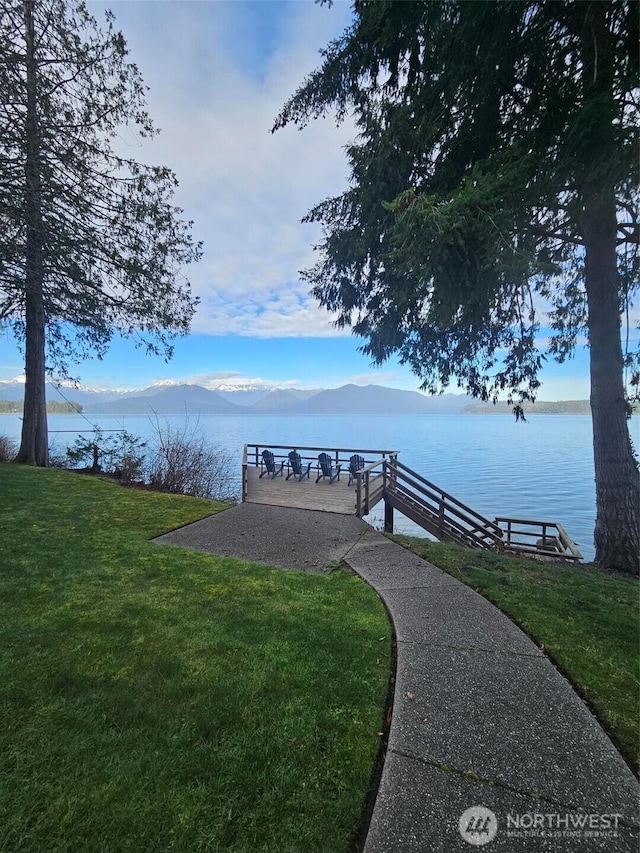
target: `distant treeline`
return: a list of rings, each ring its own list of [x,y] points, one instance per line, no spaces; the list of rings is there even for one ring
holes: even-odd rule
[[[47,401],[46,407],[47,413],[54,414],[72,414],[82,412],[82,405],[73,401],[65,402],[51,401]],[[5,413],[22,413],[23,409],[23,401],[18,401],[0,400],[0,414]]]
[[[590,404],[588,400],[571,400],[567,401],[538,401],[533,404],[523,404],[525,414],[591,414]],[[481,403],[469,404],[463,408],[462,413],[479,414],[512,413],[513,405],[501,401],[495,404],[489,403]]]
[[[591,414],[590,404],[588,400],[571,400],[567,401],[538,401],[534,404],[524,404],[525,414]],[[462,409],[462,413],[477,414],[513,413],[513,406],[505,402],[498,402],[497,404],[487,403],[476,403],[467,405]],[[636,403],[633,407],[633,412],[640,412],[640,405]]]

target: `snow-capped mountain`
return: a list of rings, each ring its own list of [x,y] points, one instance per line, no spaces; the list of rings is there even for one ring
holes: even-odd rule
[[[377,413],[404,414],[457,413],[474,400],[462,394],[448,394],[431,397],[418,392],[400,390],[374,385],[365,386],[347,385],[336,389],[322,390],[260,387],[212,390],[193,383],[182,383],[168,380],[155,383],[143,389],[105,392],[82,387],[47,385],[47,399],[80,403],[85,413],[104,414],[199,414],[225,413],[250,414],[373,414]],[[24,395],[24,381],[9,380],[0,382],[0,399],[12,401],[21,400]]]

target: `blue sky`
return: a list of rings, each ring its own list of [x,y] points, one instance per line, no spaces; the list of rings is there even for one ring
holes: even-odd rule
[[[330,117],[313,123],[302,132],[290,127],[272,135],[269,128],[285,100],[320,62],[319,50],[342,32],[350,18],[350,3],[337,0],[330,9],[308,0],[163,0],[88,0],[90,11],[99,18],[106,7],[112,9],[147,86],[149,112],[161,134],[144,145],[123,133],[122,142],[137,159],[171,166],[181,183],[175,201],[194,224],[194,236],[204,243],[204,259],[186,273],[201,301],[190,336],[175,342],[175,357],[170,363],[147,356],[128,341],[115,341],[106,359],[82,362],[74,371],[84,385],[103,388],[135,388],[168,379],[198,382],[212,389],[231,382],[288,387],[333,387],[352,382],[418,390],[419,380],[393,360],[377,369],[358,350],[358,339],[331,326],[331,317],[312,300],[297,273],[314,262],[312,247],[320,235],[316,228],[299,222],[315,203],[346,188],[348,173],[342,148],[354,134],[349,122],[338,128]],[[545,369],[542,399],[566,399],[588,397],[587,353],[582,349],[570,364]],[[11,379],[21,372],[21,357],[7,331],[0,333],[0,379]]]

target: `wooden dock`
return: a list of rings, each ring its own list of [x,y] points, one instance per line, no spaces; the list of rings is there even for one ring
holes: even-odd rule
[[[502,517],[489,520],[397,460],[398,451],[284,446],[253,444],[244,446],[242,470],[242,501],[252,503],[353,515],[366,518],[377,503],[385,501],[384,523],[386,531],[393,532],[393,517],[394,509],[413,521],[439,540],[504,553],[517,553],[574,562],[582,560],[582,555],[560,523],[547,521],[536,521]],[[324,452],[330,456],[332,468],[341,467],[340,478],[330,482],[326,479],[315,480],[319,472],[318,455]],[[310,465],[309,476],[299,480],[293,476],[289,462],[289,454],[293,449],[301,456],[304,471]],[[349,485],[349,460],[354,453],[364,458],[365,466],[357,471]],[[267,473],[261,456],[267,450],[275,459],[277,475],[273,477]]]
[[[341,474],[340,480],[330,484],[322,481],[316,484],[315,480],[316,472],[312,469],[310,477],[299,481],[292,478],[286,480],[287,471],[285,467],[283,476],[278,476],[272,479],[266,475],[260,479],[260,468],[252,465],[247,468],[247,502],[276,506],[308,509],[352,515],[356,515],[356,491],[355,482],[347,488],[348,472]]]
[[[396,451],[363,449],[300,447],[295,448],[256,444],[245,446],[243,460],[243,501],[253,503],[362,516],[367,515],[376,503],[383,499],[384,487],[384,461],[397,456]],[[324,479],[316,483],[318,456],[319,452],[327,452],[332,458],[333,464],[341,466],[340,478],[331,483]],[[288,463],[288,452],[293,449],[301,455],[305,468],[311,464],[309,476],[301,480],[286,476],[291,473]],[[273,478],[266,474],[261,463],[261,453],[266,448],[274,453],[278,469],[284,463],[282,474]],[[349,486],[349,457],[356,453],[365,458],[367,465]]]

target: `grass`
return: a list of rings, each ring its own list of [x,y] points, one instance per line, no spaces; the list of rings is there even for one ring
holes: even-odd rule
[[[637,772],[640,767],[640,723],[638,589],[638,579],[598,572],[589,566],[570,566],[497,555],[434,542],[421,538],[394,535],[393,539],[475,589],[509,615],[550,657],[588,703],[630,766]]]
[[[266,851],[270,853],[346,851],[359,822],[377,751],[390,668],[391,632],[382,604],[366,584],[343,570],[324,576],[278,570],[148,542],[148,538],[223,508],[199,499],[130,490],[75,473],[0,464],[0,815],[0,851],[75,851]]]

